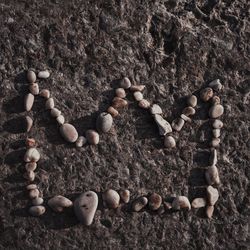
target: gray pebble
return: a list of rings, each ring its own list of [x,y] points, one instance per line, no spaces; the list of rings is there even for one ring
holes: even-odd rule
[[[214,206],[217,201],[219,197],[219,193],[217,189],[212,187],[213,186],[208,186],[207,189],[207,197],[209,205]]]
[[[137,199],[133,201],[132,206],[132,210],[136,212],[138,212],[142,210],[147,204],[148,203],[148,199],[145,197],[141,197],[137,198]]]
[[[32,109],[34,102],[34,95],[30,93],[26,95],[24,99],[24,107],[26,111],[30,111]]]
[[[220,141],[220,139],[218,138],[213,138],[211,142],[211,146],[215,148],[219,147]]]
[[[99,132],[103,132],[104,133],[108,132],[111,128],[113,123],[113,119],[111,115],[108,113],[104,112],[100,114],[99,115],[96,121],[96,127]]]
[[[96,145],[99,143],[99,135],[96,131],[92,130],[87,130],[86,133],[86,138],[89,144]]]
[[[51,116],[55,118],[59,117],[61,115],[61,111],[60,110],[56,108],[52,108],[50,112]]]
[[[141,92],[137,91],[133,93],[133,95],[136,101],[140,101],[143,100],[143,94]]]
[[[176,147],[176,143],[175,139],[171,136],[166,136],[164,140],[164,146],[167,148],[172,148]]]
[[[30,70],[28,70],[27,75],[27,79],[29,83],[34,83],[36,80],[36,75],[34,71]]]
[[[32,199],[39,197],[40,192],[39,191],[38,189],[33,189],[29,191],[29,197]]]
[[[104,206],[106,206],[106,207],[114,209],[118,207],[119,206],[120,198],[119,194],[114,190],[110,189],[106,191],[102,194],[103,203],[104,201]]]
[[[213,121],[213,128],[217,129],[221,129],[223,126],[223,122],[220,120],[217,119]]]
[[[209,83],[209,87],[213,88],[214,90],[218,92],[219,91],[221,90],[223,86],[222,85],[220,81],[220,79],[217,79],[213,80],[213,81]]]
[[[126,89],[130,88],[131,87],[131,83],[129,79],[126,77],[125,77],[121,80],[120,85],[120,87]]]
[[[50,98],[47,99],[45,104],[45,108],[48,109],[53,109],[55,105],[54,103],[54,99],[50,97]]]
[[[151,108],[150,107],[150,111],[152,115],[157,115],[155,114],[161,115],[163,112],[160,106],[156,104],[153,104]]]
[[[195,198],[192,202],[192,204],[191,204],[193,208],[199,208],[207,206],[206,205],[206,199],[202,198]]]
[[[123,108],[127,106],[128,104],[129,103],[125,100],[119,97],[115,97],[114,99],[113,97],[112,106],[116,109]]]
[[[29,85],[29,89],[30,93],[34,95],[38,95],[39,93],[39,85],[37,83],[33,83]]]
[[[206,88],[201,90],[200,95],[201,101],[202,99],[205,103],[206,102],[212,98],[213,96],[213,89],[209,87]]]
[[[79,147],[77,148],[81,147],[87,143],[87,139],[83,136],[79,136],[76,142],[76,147]]]
[[[33,121],[31,117],[30,116],[26,116],[25,118],[26,122],[26,132],[29,132],[31,130],[33,123]]]
[[[70,124],[66,123],[60,126],[60,132],[62,136],[66,141],[71,143],[76,142],[76,141],[78,137],[78,133],[74,126]]]
[[[210,117],[215,119],[216,118],[220,117],[224,112],[224,108],[223,106],[219,104],[220,105],[213,105],[209,110],[209,115]]]
[[[218,172],[218,168],[214,165],[208,167],[205,173],[205,177],[208,184],[208,185],[212,185],[214,184],[218,185],[220,182],[219,174]]]
[[[121,199],[124,203],[128,203],[130,199],[130,191],[128,190],[120,190],[119,193]]]
[[[160,195],[156,193],[152,193],[148,198],[148,205],[151,210],[155,210],[159,209],[162,203],[162,197]]]
[[[187,100],[187,104],[192,107],[195,107],[197,104],[197,97],[194,95],[190,95],[192,96],[189,96]]]
[[[222,130],[218,129],[213,129],[212,134],[213,132],[213,136],[216,138],[219,138],[220,136],[220,131]]]
[[[209,219],[211,219],[214,211],[214,206],[207,206],[206,209],[206,214]]]
[[[110,106],[107,110],[107,112],[111,114],[113,118],[114,117],[116,117],[120,114],[119,113],[114,107]]]
[[[155,116],[154,114],[155,123],[156,121],[159,130],[159,134],[161,135],[165,135],[172,132],[172,129],[170,124],[164,119],[163,118],[161,115],[156,114]]]
[[[190,116],[195,114],[195,109],[193,107],[189,106],[185,108],[184,109],[182,112],[185,116]]]
[[[40,154],[36,148],[29,148],[26,152],[24,156],[24,161],[27,162],[35,162],[39,161],[40,157]]]
[[[38,73],[38,77],[44,79],[49,78],[50,74],[48,70],[44,70],[46,71],[41,71]]]
[[[126,93],[124,89],[122,88],[117,88],[115,91],[117,97],[124,98],[126,97]]]
[[[56,119],[56,120],[60,126],[61,125],[64,124],[65,120],[64,116],[63,115],[59,115]]]
[[[190,210],[191,209],[191,205],[187,197],[183,196],[178,196],[176,197],[175,197],[172,203],[172,208],[175,210],[186,209]]]
[[[56,212],[62,212],[64,208],[67,208],[72,206],[73,205],[72,201],[65,197],[60,195],[56,195],[58,196],[55,196],[48,200],[48,204],[52,210],[54,210]]]
[[[43,204],[44,200],[42,199],[44,198],[38,197],[35,198],[31,200],[33,201],[31,201],[34,206],[38,206]]]
[[[29,208],[29,213],[33,216],[40,216],[45,213],[46,210],[45,207],[40,205],[41,206],[33,206]]]
[[[47,89],[42,89],[39,94],[40,96],[46,98],[46,99],[50,98],[50,91]]]
[[[180,130],[181,132],[181,130],[184,125],[185,121],[181,118],[176,118],[178,119],[173,120],[172,124],[171,124],[173,129],[179,132]]]

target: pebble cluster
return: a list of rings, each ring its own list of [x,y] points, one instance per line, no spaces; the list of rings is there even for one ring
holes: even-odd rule
[[[191,204],[187,197],[183,196],[174,196],[172,202],[167,202],[158,193],[152,193],[145,196],[138,197],[130,203],[130,191],[121,189],[118,193],[116,190],[110,189],[102,193],[100,198],[94,191],[88,191],[83,193],[73,202],[64,196],[58,195],[48,200],[47,204],[54,212],[63,212],[65,208],[73,207],[78,220],[85,225],[90,225],[93,221],[95,213],[98,207],[99,199],[101,198],[103,206],[110,209],[116,209],[123,203],[129,203],[132,211],[138,212],[145,208],[162,213],[169,210],[177,210],[206,207],[206,213],[208,218],[212,217],[215,204],[219,197],[219,193],[216,188],[220,183],[220,179],[217,166],[217,148],[220,143],[221,128],[223,127],[223,122],[218,118],[224,113],[224,109],[220,102],[220,98],[216,95],[222,88],[219,78],[207,84],[208,86],[200,91],[199,96],[200,100],[204,102],[210,102],[211,106],[208,113],[211,120],[212,127],[211,154],[209,161],[209,165],[205,173],[205,178],[207,182],[207,196],[195,198]],[[132,85],[130,80],[126,77],[121,80],[119,88],[115,89],[115,95],[110,106],[106,112],[100,113],[96,121],[96,127],[86,131],[85,136],[79,136],[77,130],[73,125],[66,122],[64,117],[59,109],[55,107],[55,102],[48,89],[39,90],[39,86],[36,82],[37,78],[34,70],[28,70],[27,75],[27,79],[29,83],[29,92],[24,99],[24,107],[26,111],[31,111],[34,103],[35,96],[38,95],[46,99],[45,108],[50,111],[50,115],[56,120],[59,126],[60,133],[65,140],[70,143],[75,143],[76,147],[81,147],[87,143],[93,145],[97,145],[101,139],[99,134],[109,132],[113,124],[113,119],[119,115],[120,110],[129,105],[126,99],[127,91],[131,91],[140,108],[147,109],[153,117],[158,127],[160,136],[164,136],[164,146],[170,149],[176,147],[176,141],[173,135],[173,131],[180,132],[186,122],[192,122],[191,117],[196,113],[195,109],[199,100],[196,95],[192,95],[187,98],[187,105],[183,110],[179,117],[175,119],[170,123],[164,118],[162,108],[157,104],[151,104],[148,100],[144,98],[143,91],[146,85]],[[36,184],[32,183],[35,179],[35,171],[40,158],[40,154],[36,147],[36,142],[34,138],[27,138],[26,143],[27,149],[24,158],[26,172],[24,176],[29,183],[26,188],[32,205],[29,209],[30,214],[34,216],[39,216],[45,213],[46,210],[42,196]],[[31,117],[27,115],[26,120],[27,126],[25,131],[29,132],[33,125],[33,121]],[[47,79],[50,75],[49,70],[38,72],[38,78]]]

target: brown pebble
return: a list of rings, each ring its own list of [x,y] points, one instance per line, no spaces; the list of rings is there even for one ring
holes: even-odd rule
[[[194,95],[190,95],[192,96],[189,96],[187,100],[187,104],[192,107],[195,107],[197,104],[197,97]]]
[[[131,87],[131,83],[129,79],[130,78],[125,77],[121,80],[120,85],[120,87],[126,89],[130,88]]]
[[[206,102],[213,97],[213,89],[209,87],[206,88],[202,90],[201,90],[200,95],[201,101],[202,99],[205,103]]]
[[[206,205],[206,199],[202,198],[195,198],[192,202],[192,207],[195,208],[199,208],[207,206]]]
[[[151,210],[155,210],[159,209],[162,203],[162,198],[159,194],[155,193],[153,193],[149,196],[148,201],[148,205]]]
[[[86,133],[86,138],[89,144],[96,145],[99,143],[99,135],[96,131],[92,130],[87,130]]]
[[[29,208],[29,213],[33,216],[40,216],[45,213],[46,210],[45,207],[40,205],[41,206],[33,206]]]
[[[26,186],[26,189],[29,190],[37,189],[37,185],[35,184],[30,184]]]
[[[34,83],[36,80],[36,75],[34,71],[30,70],[28,70],[27,75],[27,79],[29,83]]]
[[[125,98],[126,97],[126,93],[124,89],[122,88],[117,88],[115,91],[116,96],[121,98]]]
[[[61,115],[61,111],[60,110],[56,108],[52,108],[50,112],[51,116],[55,118],[59,117]]]
[[[29,197],[32,199],[36,198],[37,196],[38,198],[40,193],[38,189],[33,189],[29,191]]]
[[[119,113],[114,107],[110,106],[107,111],[109,113],[113,116],[111,117],[116,117],[120,114]]]
[[[211,219],[213,215],[214,210],[214,206],[207,206],[206,209],[206,214],[209,219]]]
[[[34,171],[37,167],[37,163],[35,162],[28,162],[30,163],[26,163],[25,166],[26,171]]]
[[[29,132],[31,130],[33,123],[33,121],[31,117],[30,116],[26,116],[25,118],[26,122],[26,132]]]
[[[124,203],[128,203],[130,199],[130,191],[128,190],[120,190],[119,193],[121,199]]]
[[[195,109],[193,107],[189,106],[185,108],[184,108],[182,112],[184,115],[189,116],[196,114],[195,113]]]
[[[149,109],[150,107],[150,102],[148,100],[144,99],[138,102],[140,103],[138,104],[139,106],[140,107],[144,109]]]
[[[40,96],[46,98],[46,99],[50,98],[50,91],[47,89],[42,89],[39,94]]]
[[[112,106],[116,109],[123,108],[127,106],[128,104],[129,103],[125,100],[119,97],[115,97],[112,102]]]
[[[36,145],[36,142],[34,138],[27,138],[25,142],[25,144],[28,148],[33,147],[37,146]]]
[[[172,208],[175,210],[186,209],[190,210],[191,209],[191,205],[187,197],[183,196],[179,196],[175,197],[175,198],[172,203]]]
[[[142,92],[145,88],[147,86],[143,85],[132,85],[130,88],[131,91],[133,92],[138,91]]]
[[[33,83],[29,85],[29,89],[30,93],[34,95],[38,95],[39,93],[39,85],[37,83]]]
[[[32,109],[34,102],[34,95],[30,93],[26,95],[24,99],[24,107],[26,111],[30,111]]]
[[[182,119],[187,122],[191,123],[192,120],[190,120],[192,119],[187,116],[183,114],[181,114],[181,119]]]

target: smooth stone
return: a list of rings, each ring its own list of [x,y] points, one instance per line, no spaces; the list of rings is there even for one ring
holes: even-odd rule
[[[55,118],[59,117],[61,115],[61,111],[60,110],[56,108],[52,108],[50,112],[51,116]]]
[[[139,105],[138,103],[139,107],[140,107],[144,109],[149,109],[150,107],[150,102],[148,100],[144,99],[143,98],[140,102],[139,100]]]
[[[38,206],[43,204],[44,200],[42,199],[44,198],[38,197],[35,198],[31,200],[33,201],[31,201],[34,206]]]
[[[193,208],[199,208],[207,206],[206,205],[206,199],[202,198],[195,198],[192,202],[192,204],[191,204]]]
[[[31,182],[33,182],[35,179],[35,172],[33,171],[26,171],[28,172],[24,173],[24,175],[23,175],[25,179],[26,179]]]
[[[26,122],[26,132],[29,132],[31,130],[33,123],[33,121],[31,117],[30,116],[26,116],[25,118]]]
[[[38,95],[39,93],[39,85],[37,83],[33,83],[29,85],[29,89],[30,93],[34,95]]]
[[[36,148],[29,148],[26,152],[24,156],[24,161],[27,162],[35,162],[39,161],[40,157],[40,154]]]
[[[79,147],[77,148],[81,147],[87,143],[87,139],[83,136],[79,136],[76,142],[76,147]]]
[[[222,130],[218,129],[213,129],[212,134],[213,132],[213,136],[216,138],[219,138],[220,136],[220,131]]]
[[[209,110],[209,115],[210,117],[215,119],[216,118],[220,117],[224,112],[224,108],[223,106],[219,104],[220,105],[213,105]]]
[[[215,166],[217,163],[217,150],[216,149],[212,149],[211,152],[209,159],[209,162],[211,166]]]
[[[29,197],[32,199],[39,197],[40,192],[39,191],[38,189],[33,189],[29,191]]]
[[[214,206],[217,201],[219,197],[219,193],[217,189],[212,187],[213,186],[208,186],[207,189],[207,197],[209,205]]]
[[[78,133],[74,126],[70,124],[66,123],[60,126],[60,132],[63,138],[68,142],[72,143],[76,141],[78,137]]]
[[[126,97],[126,93],[124,89],[122,88],[117,88],[115,91],[116,96],[121,98],[125,98]]]
[[[38,73],[38,77],[44,79],[49,78],[50,74],[48,70],[44,70],[46,71],[41,71]]]
[[[208,86],[212,88],[214,90],[218,92],[222,89],[223,85],[221,84],[220,79],[216,79],[214,80],[211,82],[210,82]]]
[[[64,116],[63,115],[59,115],[56,119],[56,120],[60,126],[61,125],[64,124],[65,120]]]
[[[39,94],[40,96],[46,98],[46,99],[50,98],[50,91],[47,89],[42,89]]]
[[[99,135],[96,131],[92,130],[87,130],[86,133],[86,138],[89,144],[96,145],[99,143]]]
[[[172,148],[176,147],[176,143],[175,139],[171,136],[166,136],[164,140],[164,146],[167,148]]]
[[[29,83],[34,83],[36,80],[36,75],[34,71],[30,70],[28,70],[27,75],[27,79]]]
[[[206,209],[206,214],[209,219],[211,219],[213,215],[214,210],[214,206],[207,206]]]
[[[125,77],[121,80],[120,85],[120,87],[126,89],[130,88],[131,87],[131,83],[129,79],[130,78]]]
[[[47,99],[45,103],[45,108],[48,109],[53,109],[55,105],[54,103],[54,99],[50,97],[50,98]]]
[[[133,92],[138,91],[142,92],[145,88],[147,86],[143,85],[132,85],[130,88],[131,91]]]
[[[192,96],[189,96],[187,100],[187,104],[192,107],[195,107],[197,104],[197,97],[194,95],[190,95]]]
[[[54,210],[56,212],[62,212],[64,208],[67,208],[72,206],[73,205],[72,201],[65,197],[60,195],[58,195],[53,197],[48,200],[48,204],[52,210]]]
[[[215,119],[217,120],[214,120],[212,125],[213,127],[213,128],[217,129],[221,129],[223,126],[223,122],[221,120]]]
[[[148,205],[151,210],[155,210],[159,209],[162,203],[162,197],[160,195],[156,193],[152,193],[148,198]]]
[[[136,101],[140,101],[143,100],[143,94],[141,92],[137,91],[133,93],[133,95]]]
[[[112,106],[116,109],[123,108],[127,106],[128,104],[129,103],[125,100],[119,97],[115,97],[112,102]]]
[[[161,135],[165,135],[172,132],[172,128],[170,124],[160,115],[156,114],[155,116],[154,114],[155,123],[156,121],[159,130],[159,134]]]
[[[30,184],[26,186],[26,189],[29,190],[37,189],[37,185],[35,184]]]
[[[94,217],[98,204],[98,197],[96,193],[92,191],[87,191],[79,196],[74,202],[74,209],[76,216],[80,222],[86,225],[88,225],[92,224]]]
[[[103,132],[104,133],[108,132],[111,128],[113,123],[113,119],[111,115],[108,113],[104,112],[100,114],[99,115],[96,121],[96,127],[99,132]]]
[[[148,203],[148,199],[145,197],[141,197],[137,198],[137,199],[133,201],[132,206],[132,210],[136,212],[138,212],[142,210],[147,204]]]
[[[202,89],[200,93],[200,97],[202,101],[203,100],[205,102],[206,102],[212,98],[213,96],[213,89],[209,87]]]
[[[220,104],[220,98],[217,96],[213,96],[212,99],[212,103],[213,105],[217,105]]]
[[[157,115],[155,114],[161,115],[163,112],[161,108],[158,104],[153,104],[151,108],[150,107],[150,111],[152,115]]]
[[[128,203],[130,199],[130,191],[126,189],[127,190],[120,190],[119,193],[121,199],[124,203]]]
[[[184,114],[181,114],[181,119],[182,119],[187,122],[191,123],[192,119],[191,121],[191,118],[190,118]]]
[[[206,171],[205,173],[205,177],[208,184],[209,185],[211,185],[216,184],[216,185],[220,184],[220,180],[219,176],[218,169],[214,164],[213,166],[209,166]]]
[[[37,167],[37,163],[35,162],[28,162],[30,163],[26,163],[25,166],[26,171],[34,171]]]
[[[213,138],[211,142],[211,146],[215,148],[219,147],[220,141],[220,139],[218,138]]]
[[[33,138],[27,138],[25,142],[25,144],[28,148],[33,147],[37,146],[36,145],[36,140]]]
[[[181,118],[176,118],[178,119],[174,119],[172,123],[173,124],[171,124],[173,129],[179,132],[180,130],[181,132],[181,130],[184,125],[185,121]]]
[[[195,110],[193,107],[189,106],[187,107],[185,107],[182,112],[185,116],[189,116],[194,115],[196,111]]]
[[[114,190],[110,189],[106,191],[102,194],[103,203],[104,201],[104,206],[106,206],[106,207],[114,209],[118,207],[119,206],[120,198],[119,193]]]
[[[34,95],[30,93],[26,95],[24,99],[24,107],[26,111],[30,111],[32,109],[34,102]]]
[[[38,205],[40,206],[33,206],[29,208],[29,213],[33,216],[40,216],[45,213],[46,210],[44,206]]]
[[[116,117],[120,114],[119,113],[114,107],[110,106],[107,110],[107,112],[111,114],[113,118],[114,117]]]
[[[183,196],[178,196],[176,197],[175,197],[172,203],[172,208],[175,210],[186,209],[190,210],[191,209],[191,205],[187,197]]]

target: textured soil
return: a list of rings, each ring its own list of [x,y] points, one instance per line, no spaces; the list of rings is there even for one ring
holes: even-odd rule
[[[250,249],[250,243],[250,172],[249,168],[250,150],[250,108],[250,65],[249,54],[250,34],[249,5],[248,0],[174,1],[97,0],[81,1],[0,0],[0,43],[1,47],[0,60],[0,143],[0,249]],[[178,116],[185,105],[185,97],[216,78],[220,78],[224,88],[220,95],[225,111],[222,119],[225,125],[222,131],[218,166],[221,178],[220,195],[212,220],[207,220],[203,209],[158,215],[147,210],[137,213],[130,212],[129,206],[123,206],[116,211],[99,208],[93,224],[89,227],[79,225],[71,209],[57,215],[48,208],[46,214],[39,218],[30,217],[26,210],[30,204],[24,191],[25,183],[23,178],[24,168],[22,161],[25,137],[23,119],[26,114],[23,108],[23,97],[28,92],[24,72],[31,67],[36,70],[49,69],[52,76],[47,80],[39,81],[40,88],[50,88],[58,108],[63,112],[67,121],[75,125],[80,134],[94,126],[97,114],[107,108],[114,95],[113,88],[121,77],[128,76],[133,83],[146,85],[145,96],[149,101],[160,104],[164,111],[164,115],[169,121]],[[184,129],[177,135],[177,147],[173,150],[164,149],[162,139],[152,118],[148,112],[140,110],[129,94],[129,107],[121,112],[121,116],[116,120],[111,133],[102,136],[99,146],[88,146],[78,149],[64,142],[59,133],[58,126],[44,108],[44,100],[37,98],[31,114],[35,122],[30,135],[37,139],[42,158],[39,162],[36,181],[46,200],[57,193],[74,199],[78,194],[89,189],[101,192],[108,188],[129,188],[133,198],[156,191],[165,198],[175,195],[187,195],[191,201],[194,197],[204,196],[204,171],[208,164],[208,144],[211,139],[211,132],[207,112],[208,105],[200,103],[192,124],[185,124]]]

